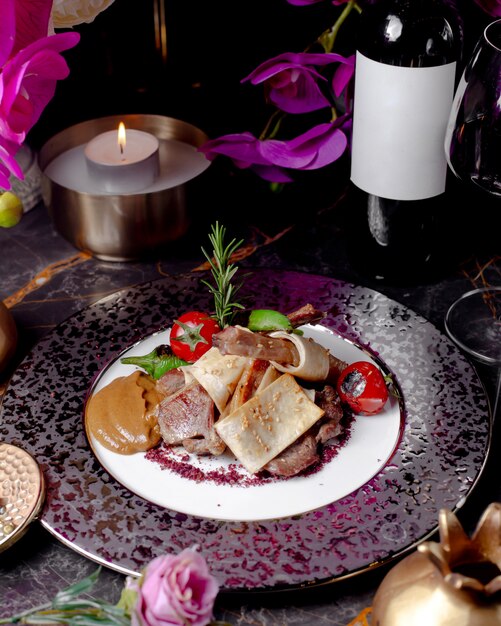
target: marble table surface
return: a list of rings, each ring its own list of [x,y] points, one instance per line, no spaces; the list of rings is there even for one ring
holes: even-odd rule
[[[24,215],[18,226],[0,230],[0,297],[11,310],[19,331],[19,345],[11,367],[0,379],[1,391],[8,389],[10,375],[23,358],[45,335],[70,316],[98,300],[119,290],[159,278],[199,271],[204,260],[200,252],[200,244],[206,245],[207,224],[216,219],[223,221],[230,231],[244,238],[246,245],[238,264],[243,268],[273,268],[313,273],[355,283],[377,290],[419,314],[443,332],[444,314],[454,299],[480,281],[501,286],[501,259],[487,249],[476,256],[469,256],[434,280],[415,284],[388,284],[368,278],[354,269],[347,254],[344,224],[334,205],[302,216],[285,212],[268,221],[261,215],[258,223],[249,216],[244,217],[235,212],[218,216],[218,210],[208,208],[182,240],[170,245],[154,258],[119,263],[101,261],[75,248],[55,231],[45,207],[41,204]],[[365,607],[370,607],[375,593],[390,565],[330,584],[291,592],[235,594],[220,594],[215,605],[216,618],[243,626],[268,625],[316,625],[345,626],[364,623],[356,618]],[[0,617],[39,605],[63,588],[94,571],[96,564],[60,542],[35,521],[24,536],[12,547],[0,554]],[[478,484],[457,514],[466,529],[472,529],[486,506],[501,497],[498,461],[489,458]],[[104,568],[92,595],[114,601],[118,599],[125,578],[120,573]],[[494,374],[476,365],[487,392],[492,396],[494,388]],[[492,450],[496,449],[497,431],[494,427]]]

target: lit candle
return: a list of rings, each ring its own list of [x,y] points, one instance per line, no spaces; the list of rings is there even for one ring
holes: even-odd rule
[[[85,147],[84,151],[88,172],[99,190],[115,194],[136,192],[148,188],[155,180],[159,173],[159,140],[150,133],[134,129],[125,130],[125,125],[121,122],[117,131],[107,131],[93,138]]]

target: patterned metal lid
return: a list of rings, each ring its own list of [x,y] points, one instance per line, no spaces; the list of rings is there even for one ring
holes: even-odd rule
[[[19,447],[5,443],[0,443],[0,552],[11,546],[24,535],[30,523],[40,511],[45,496],[45,485],[42,471],[31,455]]]

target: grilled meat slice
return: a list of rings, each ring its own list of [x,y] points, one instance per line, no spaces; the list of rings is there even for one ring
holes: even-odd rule
[[[327,377],[325,381],[335,385],[342,371],[347,367],[348,363],[341,360],[329,353],[329,371]]]
[[[324,415],[315,427],[318,427],[318,431],[315,437],[316,441],[320,443],[324,443],[333,438],[341,434],[343,430],[341,423],[344,414],[340,399],[335,389],[331,385],[326,385],[323,390],[315,392],[315,403],[324,410]]]
[[[256,392],[263,379],[265,373],[270,365],[267,361],[256,359],[249,359],[248,363],[244,368],[242,375],[231,398],[222,415],[227,415],[248,401]]]
[[[182,442],[185,449],[190,453],[201,455],[210,455],[219,456],[225,451],[226,445],[218,435],[214,428],[212,428],[207,436],[198,438],[194,437],[195,438],[186,439]]]
[[[297,367],[301,361],[298,350],[292,341],[279,337],[274,337],[255,332],[251,332],[244,328],[237,326],[229,326],[213,336],[213,345],[217,347],[222,354],[230,354],[271,361],[282,364]],[[328,359],[329,363],[326,381],[332,384],[336,382],[340,374],[348,364],[329,353]]]
[[[214,403],[203,387],[197,382],[193,381],[176,392],[163,399],[158,406],[158,423],[162,439],[168,444],[183,444],[188,451],[190,446],[200,454],[204,448],[204,453],[221,454],[226,447],[214,430]],[[197,440],[192,444],[186,442],[190,440]]]
[[[326,313],[322,311],[317,309],[311,304],[307,304],[299,309],[286,315],[294,328],[302,325],[311,323],[316,322],[326,317]]]
[[[263,469],[271,474],[284,477],[289,477],[294,476],[319,461],[316,438],[308,431],[293,444],[265,465]]]
[[[180,390],[185,384],[185,376],[181,369],[176,368],[168,371],[159,378],[156,382],[156,387],[160,394],[164,396],[168,396]]]
[[[289,363],[297,365],[298,359],[297,349],[289,342],[273,338],[263,334],[252,332],[240,326],[230,326],[213,335],[213,346],[217,347],[223,356],[229,354],[283,363]]]

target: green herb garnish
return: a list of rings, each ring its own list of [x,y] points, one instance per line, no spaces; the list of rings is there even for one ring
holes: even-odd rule
[[[232,239],[229,244],[225,244],[226,229],[217,222],[212,227],[212,231],[209,238],[213,248],[212,255],[208,254],[202,246],[202,252],[209,262],[215,285],[203,279],[202,283],[206,285],[214,296],[215,317],[221,329],[231,325],[237,309],[244,309],[243,305],[235,301],[235,297],[242,284],[235,285],[231,283],[239,267],[230,262],[231,257],[244,241]]]

